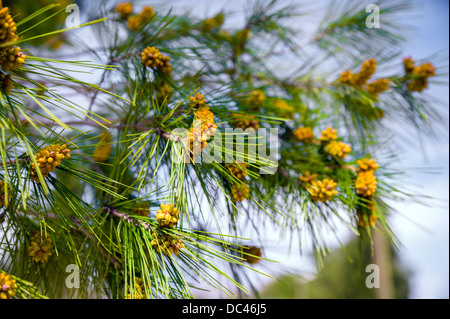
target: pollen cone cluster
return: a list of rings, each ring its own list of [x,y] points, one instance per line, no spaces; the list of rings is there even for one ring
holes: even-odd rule
[[[123,3],[119,3],[121,4],[117,5],[116,10],[120,15],[122,19],[127,19],[133,12],[133,7],[131,3],[127,2]]]
[[[170,86],[166,83],[162,83],[157,89],[156,97],[160,106],[166,99],[168,103],[169,101],[170,103],[173,93],[173,92]]]
[[[378,79],[368,83],[368,82],[371,77],[375,72],[376,68],[376,59],[370,59],[363,62],[360,73],[354,74],[349,70],[343,71],[338,79],[341,83],[365,89],[368,93],[372,94],[375,98],[381,93],[389,89],[389,79]]]
[[[337,190],[335,188],[337,185],[337,183],[330,179],[325,179],[321,180],[313,180],[310,184],[306,186],[310,194],[311,199],[316,202],[326,202],[331,200],[334,196],[338,194]]]
[[[355,183],[355,186],[357,193],[363,197],[368,197],[372,196],[375,192],[377,188],[377,180],[375,176],[373,171],[364,171],[366,172],[362,172],[358,173]]]
[[[170,76],[173,68],[170,62],[170,57],[162,55],[158,49],[154,47],[147,47],[141,54],[142,64],[147,67],[154,69],[159,69],[161,72]]]
[[[239,202],[244,201],[244,200],[249,198],[250,194],[250,190],[246,184],[236,184],[231,186],[231,196],[233,201],[235,202]]]
[[[34,235],[28,248],[28,253],[30,257],[31,257],[33,261],[38,262],[45,263],[52,254],[51,249],[52,251],[52,241],[48,233],[45,237],[41,237],[41,233],[37,232]]]
[[[293,134],[296,138],[305,143],[311,143],[314,141],[315,137],[313,130],[309,127],[298,127],[297,129],[293,131]]]
[[[232,164],[225,164],[225,168],[234,176],[238,179],[243,180],[247,175],[247,173],[245,171],[247,167],[248,166],[244,163],[236,163]]]
[[[151,244],[155,249],[159,253],[163,253],[169,257],[172,257],[172,253],[178,256],[181,249],[186,246],[182,243],[182,240],[177,238],[173,235],[163,234],[159,232],[153,232],[152,234],[153,240],[152,238]]]
[[[359,206],[357,209],[357,212],[358,226],[362,227],[371,226],[369,227],[374,227],[376,223],[377,219],[375,206],[373,202],[369,202],[368,207]]]
[[[355,183],[355,188],[358,195],[364,198],[366,204],[359,204],[356,210],[357,214],[358,224],[361,227],[365,227],[367,226],[374,227],[377,219],[376,210],[374,199],[375,192],[377,188],[377,180],[374,174],[379,167],[380,166],[376,163],[376,159],[365,158],[363,159],[357,160],[357,175]]]
[[[191,159],[205,148],[207,144],[207,140],[216,132],[217,128],[214,121],[214,114],[210,110],[208,106],[204,106],[199,108],[195,114],[194,125],[187,133],[187,135],[184,141],[186,146],[189,150],[191,154]]]
[[[312,174],[308,171],[306,171],[303,175],[298,178],[304,183],[307,184],[312,184],[312,183],[317,181],[317,178],[318,174]]]
[[[0,299],[10,299],[14,297],[15,295],[15,291],[18,287],[16,283],[16,280],[13,279],[11,275],[0,272]]]
[[[143,25],[151,20],[155,14],[153,8],[149,6],[144,7],[142,11],[137,15],[130,15],[132,14],[127,12],[129,12],[129,6],[124,6],[120,8],[120,13],[118,6],[116,10],[117,11],[122,15],[127,15],[128,18],[127,21],[128,28],[132,31],[136,31],[143,26]]]
[[[220,27],[223,23],[225,18],[224,14],[220,13],[209,19],[203,20],[201,24],[201,31],[204,32],[209,32],[213,30],[214,29],[220,28]]]
[[[363,172],[370,171],[375,172],[379,167],[380,166],[376,163],[376,159],[373,159],[365,158],[361,160],[357,160],[358,169],[356,170],[359,172]]]
[[[4,44],[16,41],[18,37],[16,34],[17,28],[15,23],[9,11],[9,7],[3,7],[0,1],[0,44]],[[0,51],[4,50],[5,47],[1,47]]]
[[[372,58],[363,62],[360,72],[356,74],[353,78],[351,82],[354,86],[357,86],[362,87],[370,78],[375,72],[377,66],[376,64],[376,60]]]
[[[94,161],[101,162],[106,162],[110,156],[112,151],[111,138],[112,140],[111,135],[109,132],[105,131],[101,134],[99,143],[94,152],[92,157]]]
[[[348,156],[348,155],[351,151],[351,147],[347,144],[340,141],[332,141],[325,146],[325,151],[333,157],[341,160]]]
[[[161,209],[157,211],[156,217],[160,226],[163,227],[173,228],[177,223],[180,217],[180,213],[176,207],[172,204],[168,205],[162,203],[160,207]]]
[[[404,58],[403,62],[406,75],[406,77],[408,80],[407,84],[409,91],[414,92],[414,91],[418,92],[422,91],[428,87],[428,78],[436,75],[436,68],[430,63],[425,63],[419,66],[415,67],[415,61],[408,57],[409,58]]]
[[[233,113],[234,118],[231,123],[232,126],[236,128],[240,128],[245,131],[248,128],[253,128],[255,131],[259,129],[259,121],[257,120],[256,119],[254,115],[250,114],[245,114]]]
[[[294,107],[288,104],[288,102],[282,99],[277,99],[274,103],[274,110],[275,112],[278,116],[287,118],[291,119],[294,117],[295,111]]]
[[[14,88],[13,83],[11,79],[9,74],[5,74],[2,72],[0,72],[0,93],[3,93],[3,89],[5,91],[8,96],[10,94],[12,89]]]
[[[0,0],[0,45],[8,44],[6,46],[0,47],[0,64],[3,70],[4,71],[15,70],[21,68],[27,57],[21,51],[20,47],[14,47],[14,43],[18,37],[16,34],[17,28],[15,23],[9,11],[9,7],[3,7]]]
[[[3,55],[0,58],[0,64],[3,70],[4,71],[15,70],[21,68],[27,57],[21,52],[21,48],[20,47],[17,47],[13,48],[9,48],[3,51]]]
[[[144,289],[143,287],[143,283],[142,279],[136,276],[135,277],[135,283],[134,288],[129,287],[131,292],[132,289],[133,293],[130,292],[125,299],[145,299]]]
[[[367,84],[366,89],[369,93],[375,96],[377,96],[381,93],[389,89],[389,81],[390,80],[383,78],[371,82]]]
[[[200,94],[198,91],[195,96],[191,96],[190,98],[189,107],[193,108],[197,110],[197,109],[205,107],[207,104],[206,105],[206,100],[203,94]]]
[[[64,159],[68,159],[71,155],[69,153],[70,151],[65,144],[61,145],[57,144],[47,146],[42,150],[34,156],[35,159],[39,167],[36,168],[34,163],[32,161],[31,168],[30,178],[36,182],[39,182],[39,177],[38,177],[37,168],[42,174],[43,177],[48,177],[50,172],[54,171],[62,162]]]
[[[337,134],[337,130],[332,128],[333,127],[328,127],[327,129],[321,132],[320,142],[328,142],[336,140],[338,138]]]
[[[263,105],[265,101],[266,97],[264,92],[260,90],[255,90],[257,91],[252,91],[246,99],[245,102],[247,105],[251,107],[251,109],[260,109]]]

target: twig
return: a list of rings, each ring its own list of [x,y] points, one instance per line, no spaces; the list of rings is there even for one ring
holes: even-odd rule
[[[120,218],[126,222],[129,223],[133,223],[133,225],[137,227],[140,223],[147,231],[152,231],[152,226],[149,224],[141,220],[138,220],[129,216],[129,215],[125,213],[121,213],[116,209],[118,208],[110,207],[104,207],[104,212]]]

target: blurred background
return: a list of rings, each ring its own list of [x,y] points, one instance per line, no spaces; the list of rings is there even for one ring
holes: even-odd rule
[[[432,137],[425,137],[422,145],[403,144],[400,151],[402,160],[397,166],[409,171],[407,183],[411,192],[431,196],[428,206],[417,204],[391,203],[398,212],[391,219],[392,228],[402,245],[399,250],[388,247],[392,261],[393,285],[395,298],[449,298],[449,168],[448,135],[445,136],[445,143],[437,143]],[[325,260],[324,270],[318,275],[312,252],[308,248],[308,240],[304,239],[305,245],[300,248],[297,241],[290,238],[280,239],[274,236],[267,238],[263,257],[279,262],[260,261],[255,267],[277,279],[250,274],[249,278],[254,280],[263,298],[374,298],[378,296],[376,289],[368,289],[365,285],[366,274],[361,271],[361,266],[371,263],[370,253],[366,252],[359,258],[359,248],[354,234],[342,226],[337,229],[338,237],[333,234],[326,235],[330,250],[330,254]],[[401,47],[402,57],[411,56],[415,59],[425,59],[436,53],[444,53],[448,60],[449,36],[449,2],[445,0],[410,1],[415,6],[399,19],[409,26],[407,32],[408,42]],[[234,13],[233,18],[226,19],[223,27],[238,27],[243,24],[246,10],[255,0],[244,1],[238,0],[198,0],[194,2],[185,0],[147,0],[145,1],[132,1],[137,7],[145,5],[153,6],[155,10],[172,8],[175,13],[183,14],[188,11],[193,15],[202,18],[210,17],[223,10]],[[293,0],[288,3],[297,4],[307,15],[294,22],[304,31],[312,33],[320,22],[332,0],[299,1]],[[442,116],[448,120],[449,90],[447,83],[431,83],[427,92],[428,96],[444,106]],[[82,9],[81,20],[85,22],[84,10],[101,1],[86,0],[77,2]],[[227,296],[216,293],[199,291],[196,295],[200,298],[221,298]],[[28,1],[4,1],[5,5],[30,7]],[[70,32],[79,37],[89,37],[89,31],[79,30]],[[57,56],[63,56],[64,51],[72,53],[71,48],[65,50],[63,46]],[[33,5],[41,6],[43,1],[32,1]],[[57,39],[55,48],[58,48],[63,37]],[[40,53],[51,58],[51,53]],[[383,28],[383,17],[381,16],[381,28]],[[280,1],[284,6],[289,1]],[[96,83],[96,78],[87,80]],[[115,5],[119,1],[109,1]],[[423,173],[428,170],[436,173]],[[60,1],[66,3],[71,1]]]

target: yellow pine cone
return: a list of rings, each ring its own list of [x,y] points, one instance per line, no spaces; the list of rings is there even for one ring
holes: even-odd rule
[[[152,68],[157,68],[162,72],[167,75],[171,76],[172,68],[172,66],[170,62],[170,57],[166,56],[163,56],[159,50],[157,48],[153,47],[147,47],[142,53],[141,51],[141,56],[142,64],[147,67]]]
[[[145,23],[149,21],[155,14],[155,13],[152,7],[148,6],[145,6],[139,15],[141,19],[142,22]]]
[[[197,119],[201,121],[201,127],[202,139],[203,137],[207,140],[213,135],[214,135],[217,129],[217,125],[215,125],[214,120],[214,115],[210,110],[208,106],[204,106],[197,111],[195,115]]]
[[[15,291],[18,287],[15,280],[11,277],[13,276],[0,272],[0,299],[10,299],[14,297],[15,295]]]
[[[7,95],[10,95],[11,91],[14,87],[13,85],[13,81],[10,78],[9,74],[5,74],[1,72],[0,73],[0,93],[3,93],[2,89],[4,89]]]
[[[242,257],[247,263],[252,264],[257,264],[260,260],[260,258],[257,258],[262,256],[262,253],[261,248],[254,246],[247,247],[245,246],[243,247],[242,248]]]
[[[137,31],[139,28],[141,24],[141,21],[139,16],[137,15],[133,15],[135,16],[129,16],[127,20],[127,25],[129,29],[129,30],[133,31]]]
[[[315,137],[313,130],[309,127],[299,127],[295,130],[294,130],[293,134],[296,138],[305,143],[311,143],[314,141]]]
[[[4,50],[3,54],[0,58],[0,64],[2,68],[5,72],[9,70],[16,70],[22,67],[23,63],[25,63],[27,56],[20,52],[21,48],[19,47],[15,47],[17,48],[9,48],[5,50]]]
[[[165,74],[169,76],[170,77],[172,76],[172,72],[173,68],[170,62],[170,57],[166,56],[163,56],[161,60],[162,61],[162,65],[159,68],[160,71]]]
[[[365,171],[358,173],[355,183],[355,186],[357,193],[363,197],[368,197],[373,196],[377,188],[377,180],[375,176],[373,171]]]
[[[12,42],[14,42],[18,37],[15,32],[17,31],[17,28],[15,23],[9,11],[9,8],[7,7],[2,8],[1,4],[0,7],[0,44],[4,44]],[[5,47],[1,47],[3,48],[0,48],[0,55],[3,50],[5,50]]]
[[[336,195],[338,194],[337,190],[335,188],[337,185],[337,183],[330,179],[324,179],[321,181],[312,181],[307,187],[310,193],[311,199],[316,202],[326,202],[330,200]]]
[[[235,118],[231,123],[232,126],[236,128],[240,128],[245,131],[248,128],[253,128],[255,131],[259,129],[259,121],[257,120],[256,119],[254,115],[249,114],[245,114],[245,115],[237,113],[232,114]]]
[[[224,14],[220,13],[209,19],[207,19],[202,21],[201,26],[201,31],[206,32],[210,32],[212,29],[217,28],[218,28],[223,24],[224,20]]]
[[[374,227],[377,219],[376,213],[376,209],[375,205],[373,201],[369,201],[371,202],[367,203],[367,207],[362,206],[358,206],[357,211],[358,226],[362,227],[366,227],[368,224],[370,227]]]
[[[4,206],[6,206],[7,202],[6,198],[5,189],[6,187],[8,190],[8,199],[12,198],[12,187],[9,185],[4,182],[6,181],[0,181],[0,208]],[[8,201],[9,203],[9,200]]]
[[[201,108],[206,106],[206,100],[204,97],[204,95],[197,92],[195,96],[191,96],[190,98],[189,107],[191,107],[195,109]]]
[[[155,14],[153,8],[149,6],[147,6],[143,8],[143,10],[138,15],[130,16],[128,17],[127,22],[128,28],[132,31],[137,31],[144,24],[150,21],[151,19]]]
[[[325,142],[327,142],[335,140],[338,138],[337,134],[337,130],[332,128],[333,127],[328,127],[327,129],[322,131],[321,134],[320,141]]]
[[[162,66],[162,55],[158,49],[154,47],[147,47],[141,54],[142,64],[147,67],[152,68],[156,68]]]
[[[312,183],[317,181],[317,178],[318,174],[312,174],[308,171],[306,171],[303,175],[298,178],[304,183],[307,184],[312,184]]]
[[[389,79],[378,79],[367,84],[366,89],[369,93],[375,96],[389,89]]]
[[[161,204],[161,209],[157,211],[156,217],[158,222],[161,227],[165,227],[172,228],[175,226],[180,218],[180,213],[176,207],[172,204],[168,205],[164,204]]]
[[[410,57],[405,57],[404,59],[403,57],[403,62],[405,73],[408,74],[412,73],[412,72],[414,68],[415,61]]]
[[[71,155],[69,153],[70,151],[65,144],[61,145],[57,144],[48,146],[47,146],[42,150],[35,155],[33,155],[38,165],[38,168],[41,172],[43,177],[48,177],[50,172],[55,171],[56,167],[60,165],[64,159],[68,159]],[[39,182],[39,178],[36,169],[35,165],[32,161],[31,168],[30,178],[36,182]]]
[[[325,151],[333,157],[341,160],[348,156],[348,155],[351,151],[351,147],[347,144],[340,141],[331,141],[330,143],[325,146]]]
[[[146,201],[141,201],[143,202],[137,202],[132,210],[132,214],[142,216],[147,216],[149,215],[150,203]]]
[[[247,105],[252,107],[258,109],[262,107],[265,101],[266,97],[264,92],[260,90],[255,90],[257,91],[252,91],[246,99],[245,102]]]
[[[374,227],[376,223],[377,218],[378,219],[376,215],[372,214],[368,215],[367,214],[365,219],[364,216],[364,215],[358,212],[357,214],[358,220],[358,226],[362,227],[366,227],[368,223],[370,227]]]
[[[352,85],[360,87],[367,83],[367,82],[370,78],[375,72],[376,68],[376,60],[372,58],[363,62],[361,69],[361,71],[354,76],[352,80]]]
[[[379,168],[379,166],[376,162],[376,159],[373,159],[365,158],[361,160],[357,160],[358,169],[356,170],[359,172],[371,171],[374,172]]]
[[[245,171],[247,167],[248,166],[244,163],[237,163],[233,164],[225,164],[225,168],[231,172],[231,174],[237,178],[242,180],[243,179],[247,176],[247,173]]]
[[[125,19],[129,17],[133,12],[133,6],[132,4],[128,2],[123,2],[125,3],[120,3],[116,8],[116,12],[120,13],[121,19]]]
[[[136,276],[135,277],[135,287],[133,288],[130,287],[130,291],[132,290],[133,292],[132,294],[131,292],[127,295],[126,299],[144,299],[145,297],[143,286],[143,282],[142,279]]]
[[[169,257],[172,257],[172,253],[178,256],[181,249],[186,246],[182,243],[182,240],[170,235],[163,234],[158,232],[153,232],[152,234],[153,240],[152,238],[151,244],[155,249],[159,253],[163,253]]]
[[[207,138],[206,134],[202,134],[202,133],[201,129],[196,129],[192,128],[187,132],[187,136],[184,139],[184,144],[190,153],[190,157],[194,159],[194,156],[199,155],[198,152],[201,152],[207,145]]]
[[[370,78],[375,72],[376,68],[376,60],[374,59],[371,59],[364,61],[361,68],[361,71],[354,76],[352,80],[352,85],[361,87],[362,86],[367,83],[367,82]]]
[[[101,135],[99,144],[98,145],[94,151],[93,155],[92,157],[94,161],[101,162],[106,162],[110,156],[112,151],[111,138],[112,140],[111,135],[108,131],[104,131]]]
[[[40,232],[34,233],[34,235],[28,248],[28,253],[33,261],[38,262],[45,263],[52,254],[52,241],[48,233],[45,238],[42,238]]]
[[[241,184],[237,185],[232,185],[231,190],[231,196],[233,201],[235,202],[239,202],[243,201],[248,198],[249,198],[250,190],[245,184]]]
[[[344,84],[352,84],[352,80],[353,82],[354,74],[349,70],[345,70],[347,71],[342,72],[339,78],[338,77],[338,81]]]
[[[426,63],[414,68],[411,74],[413,78],[408,84],[408,89],[413,92],[414,91],[420,92],[428,87],[428,78],[436,75],[436,68],[430,63]]]
[[[173,92],[170,86],[166,83],[162,83],[157,89],[156,97],[160,105],[167,99],[168,104],[172,98]]]
[[[283,99],[279,99],[274,102],[275,109],[275,113],[279,116],[289,118],[293,118],[295,111],[295,109],[284,100]]]

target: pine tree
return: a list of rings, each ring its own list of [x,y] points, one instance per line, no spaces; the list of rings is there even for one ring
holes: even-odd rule
[[[199,17],[128,3],[96,2],[87,23],[81,24],[95,36],[95,43],[70,36],[70,28],[50,29],[65,22],[67,1],[35,9],[10,0],[0,4],[0,215],[0,298],[106,297],[111,298],[194,298],[197,287],[232,295],[241,294],[256,293],[252,275],[270,276],[270,267],[277,264],[264,255],[265,226],[270,225],[283,237],[287,234],[300,241],[306,235],[313,246],[318,267],[328,250],[323,236],[337,221],[350,227],[365,247],[371,248],[373,232],[381,232],[396,245],[396,238],[389,225],[390,201],[414,200],[418,194],[408,194],[401,182],[404,170],[395,166],[397,155],[388,119],[393,119],[418,133],[439,136],[446,124],[435,104],[426,97],[427,85],[443,74],[440,60],[400,57],[396,48],[403,40],[403,26],[396,23],[396,16],[409,6],[407,2],[380,2],[383,28],[367,28],[366,4],[333,4],[313,36],[303,36],[290,25],[301,13],[298,8],[275,1],[258,1],[249,8],[243,28],[224,27],[233,14],[223,11],[211,17]],[[75,289],[68,289],[68,269],[76,269]],[[64,45],[81,52],[74,54],[64,53]],[[92,62],[76,61],[79,55],[89,56]],[[47,58],[62,51],[64,58]],[[267,266],[267,272],[257,267],[261,262]],[[100,72],[100,82],[91,79]]]

